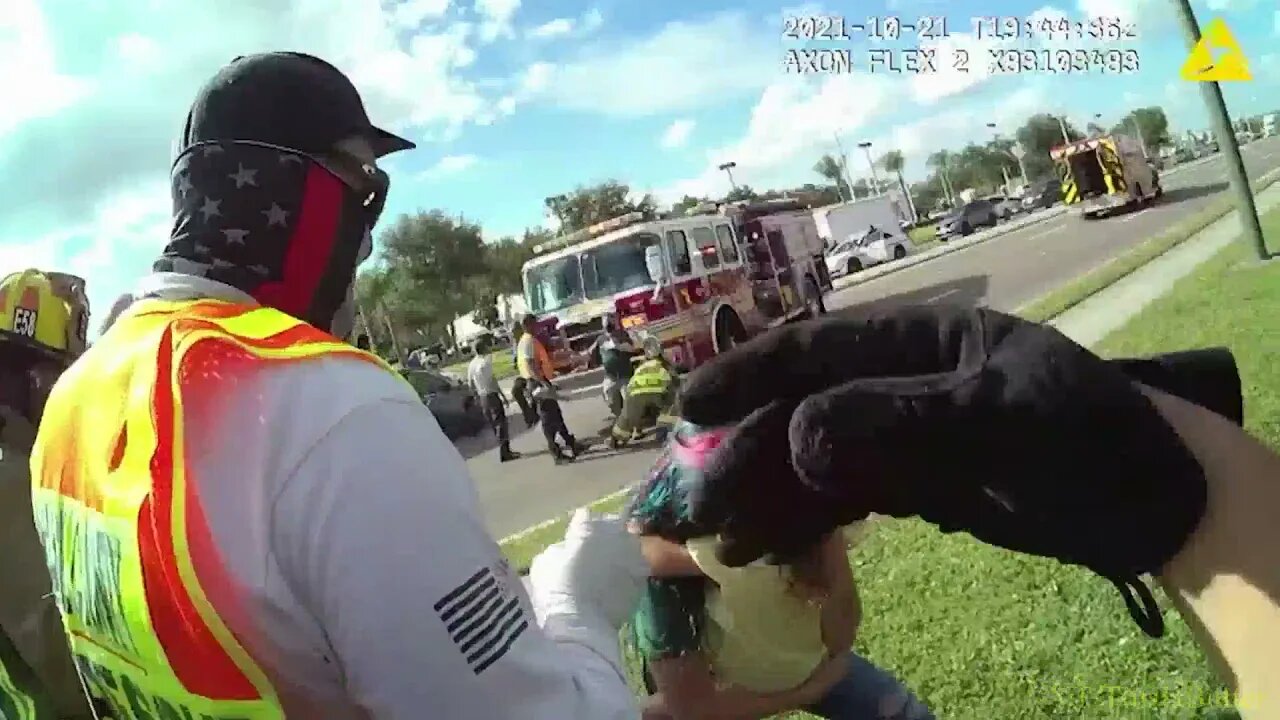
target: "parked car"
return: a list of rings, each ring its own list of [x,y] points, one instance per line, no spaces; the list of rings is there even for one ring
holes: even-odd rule
[[[914,245],[906,235],[873,227],[858,235],[852,235],[829,251],[825,259],[829,274],[833,278],[858,272],[863,269],[889,261],[902,258],[914,251]]]
[[[1048,208],[1062,201],[1061,184],[1055,179],[1047,179],[1032,184],[1023,197],[1022,202],[1024,211],[1032,211],[1038,209]]]
[[[478,433],[486,424],[482,409],[473,391],[463,382],[432,369],[407,369],[400,371],[434,416],[448,438],[453,440]]]
[[[958,236],[966,236],[978,229],[985,227],[994,227],[998,224],[999,218],[995,207],[988,199],[976,199],[949,213],[939,221],[937,233],[938,238],[943,241]]]
[[[992,195],[985,198],[992,204],[999,219],[1006,220],[1021,212],[1021,202],[1016,198],[1010,198],[1003,195]]]

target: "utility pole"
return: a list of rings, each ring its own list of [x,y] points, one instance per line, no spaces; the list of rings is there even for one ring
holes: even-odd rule
[[[993,136],[993,146],[997,152],[1002,155],[1004,154],[1000,147],[1000,136],[995,122],[989,122],[985,125],[992,130]],[[1002,160],[1000,164],[1003,180],[1003,186],[1002,191],[1009,194],[1010,177],[1006,165]]]
[[[874,190],[877,195],[881,193],[881,187],[880,182],[870,150],[873,144],[869,141],[858,142],[858,146],[863,149],[870,169]]]
[[[852,201],[857,199],[854,194],[852,179],[848,169],[847,156],[842,144],[839,133],[832,133],[837,147],[840,161],[840,169],[844,177],[844,181],[849,192],[849,200]],[[839,183],[837,183],[837,188],[839,192]],[[841,197],[843,200],[843,193]]]
[[[1056,116],[1056,119],[1059,125],[1064,144],[1070,144],[1071,140],[1064,121],[1064,116]]]
[[[1262,231],[1254,197],[1222,92],[1218,82],[1199,82],[1219,144],[1236,198],[1237,210],[1243,230],[1258,260],[1267,260],[1270,256]],[[1189,0],[1174,0],[1187,40],[1189,49],[1194,49],[1201,39],[1200,28]]]

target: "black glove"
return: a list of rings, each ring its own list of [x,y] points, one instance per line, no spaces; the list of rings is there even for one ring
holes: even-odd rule
[[[1163,634],[1163,619],[1138,574],[1156,572],[1179,551],[1204,514],[1207,490],[1201,467],[1133,381],[1140,381],[1185,397],[1240,422],[1239,377],[1229,351],[1212,350],[1145,360],[1103,361],[1052,328],[990,310],[922,306],[881,315],[835,318],[780,328],[740,346],[695,371],[686,379],[681,400],[682,416],[700,426],[736,426],[708,466],[702,485],[690,498],[692,521],[721,532],[720,560],[737,566],[767,555],[785,562],[837,527],[876,513],[898,517],[918,516],[947,532],[965,531],[990,544],[1090,568],[1119,586],[1133,619],[1152,637]]]

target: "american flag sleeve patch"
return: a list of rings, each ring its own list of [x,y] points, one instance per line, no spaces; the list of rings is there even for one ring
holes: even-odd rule
[[[529,619],[517,595],[510,587],[506,567],[485,567],[476,572],[435,602],[433,608],[449,635],[474,673],[478,675],[502,658],[516,641],[528,629]]]

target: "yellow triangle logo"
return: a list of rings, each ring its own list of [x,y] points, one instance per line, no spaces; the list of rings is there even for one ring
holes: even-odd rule
[[[1215,18],[1207,26],[1181,69],[1181,76],[1183,80],[1202,82],[1248,81],[1252,78],[1244,54],[1234,36],[1222,18]]]

